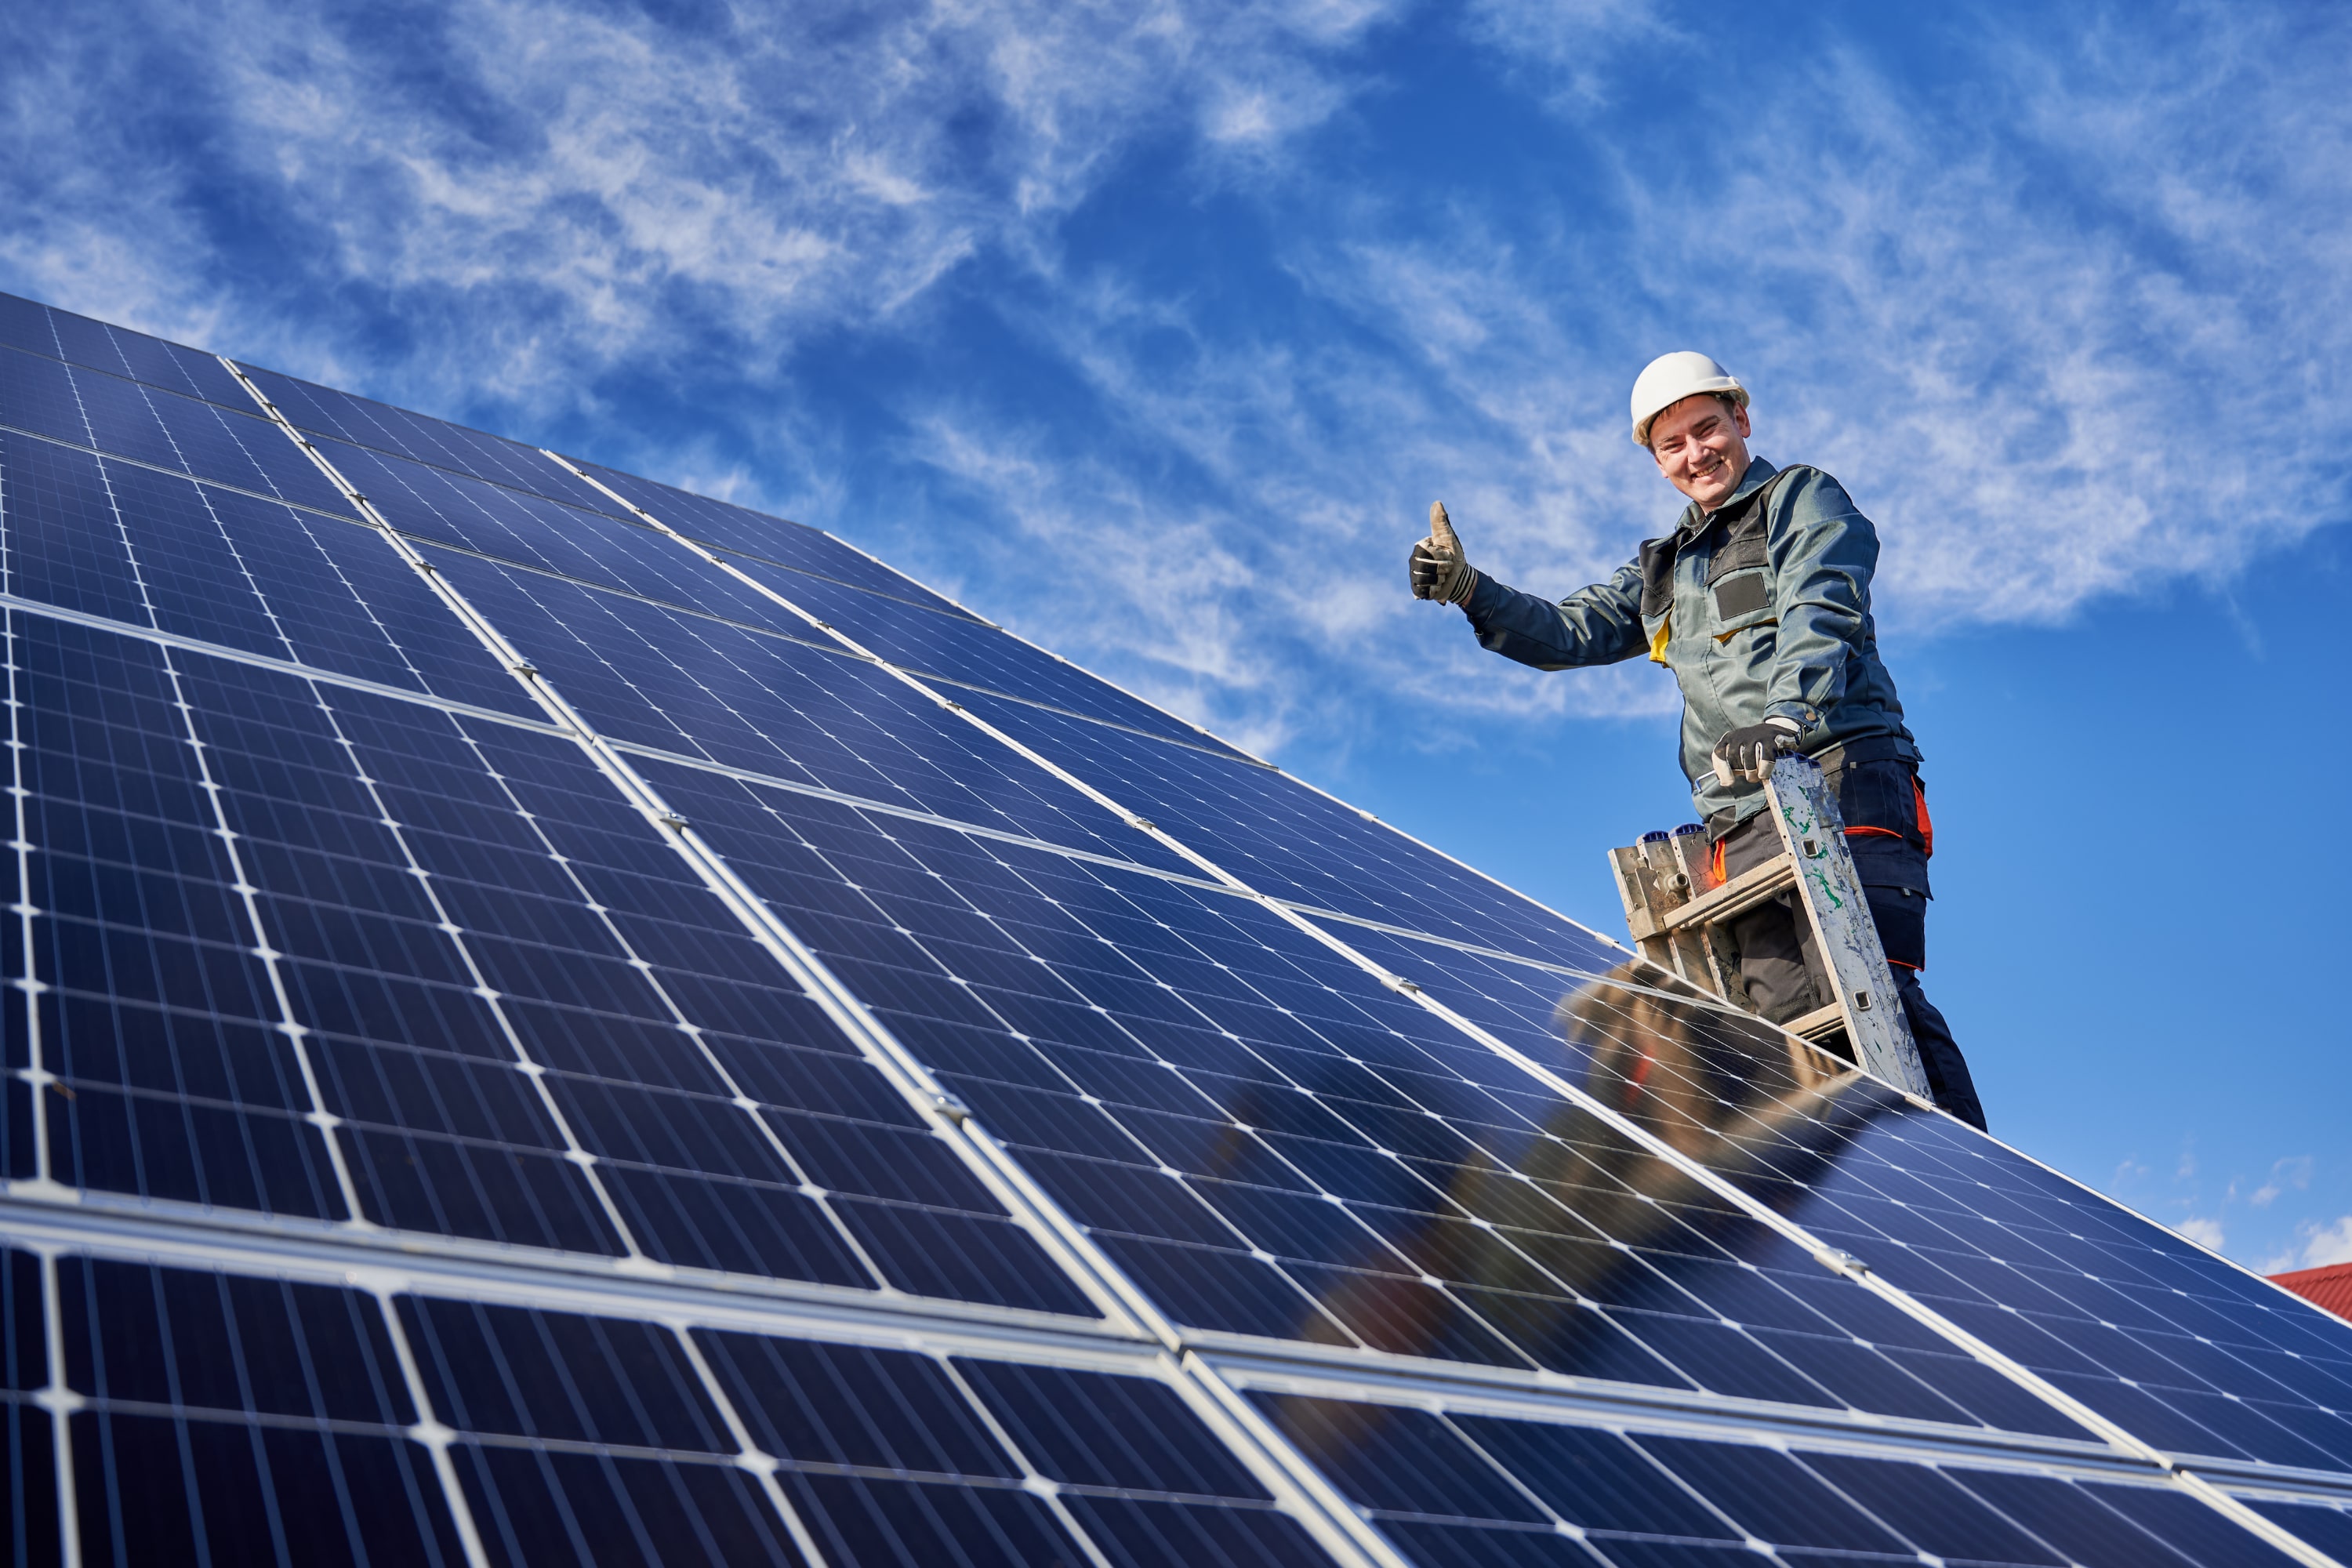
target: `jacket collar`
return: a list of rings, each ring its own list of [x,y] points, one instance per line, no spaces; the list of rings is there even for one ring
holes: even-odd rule
[[[1702,513],[1695,502],[1687,504],[1675,534],[1678,541],[1690,542],[1703,534],[1715,519],[1727,512],[1735,512],[1779,470],[1762,457],[1751,456],[1750,461],[1730,496],[1713,511]]]

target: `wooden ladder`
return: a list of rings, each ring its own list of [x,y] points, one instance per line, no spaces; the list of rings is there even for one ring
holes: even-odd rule
[[[1726,881],[1716,880],[1709,840],[1698,824],[1644,835],[1639,844],[1608,852],[1635,944],[1645,959],[1741,1010],[1754,1011],[1741,987],[1723,922],[1791,891],[1812,931],[1834,997],[1831,1003],[1781,1026],[1810,1041],[1829,1046],[1842,1037],[1859,1066],[1923,1100],[1930,1098],[1926,1076],[1845,837],[1843,824],[1820,767],[1805,757],[1779,758],[1766,784],[1767,812],[1778,827],[1783,849],[1773,858]]]

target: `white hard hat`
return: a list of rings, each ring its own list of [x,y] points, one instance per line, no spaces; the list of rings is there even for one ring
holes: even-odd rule
[[[1705,393],[1729,395],[1740,408],[1748,407],[1750,399],[1745,387],[1713,359],[1700,353],[1685,351],[1666,353],[1652,361],[1636,378],[1631,395],[1633,441],[1646,447],[1651,424],[1659,414],[1686,397]]]

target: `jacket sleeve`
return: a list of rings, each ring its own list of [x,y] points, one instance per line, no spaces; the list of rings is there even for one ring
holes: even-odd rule
[[[1646,651],[1648,643],[1640,615],[1641,584],[1637,563],[1628,563],[1605,583],[1586,587],[1556,603],[1504,585],[1484,575],[1464,607],[1479,642],[1490,650],[1538,668],[1552,669],[1615,663]]]
[[[1850,656],[1864,647],[1870,634],[1870,588],[1880,549],[1874,526],[1856,508],[1836,479],[1816,470],[1792,481],[1776,501],[1780,515],[1769,522],[1769,548],[1776,589],[1776,660],[1767,693],[1765,717],[1786,717],[1811,730],[1839,703],[1845,690]]]

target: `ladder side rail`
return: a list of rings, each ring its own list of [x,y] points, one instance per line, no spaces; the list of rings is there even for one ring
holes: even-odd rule
[[[1786,757],[1778,760],[1764,785],[1784,847],[1797,872],[1794,885],[1858,1060],[1866,1069],[1922,1099],[1931,1099],[1925,1072],[1847,842],[1843,820],[1821,768],[1808,758]]]

